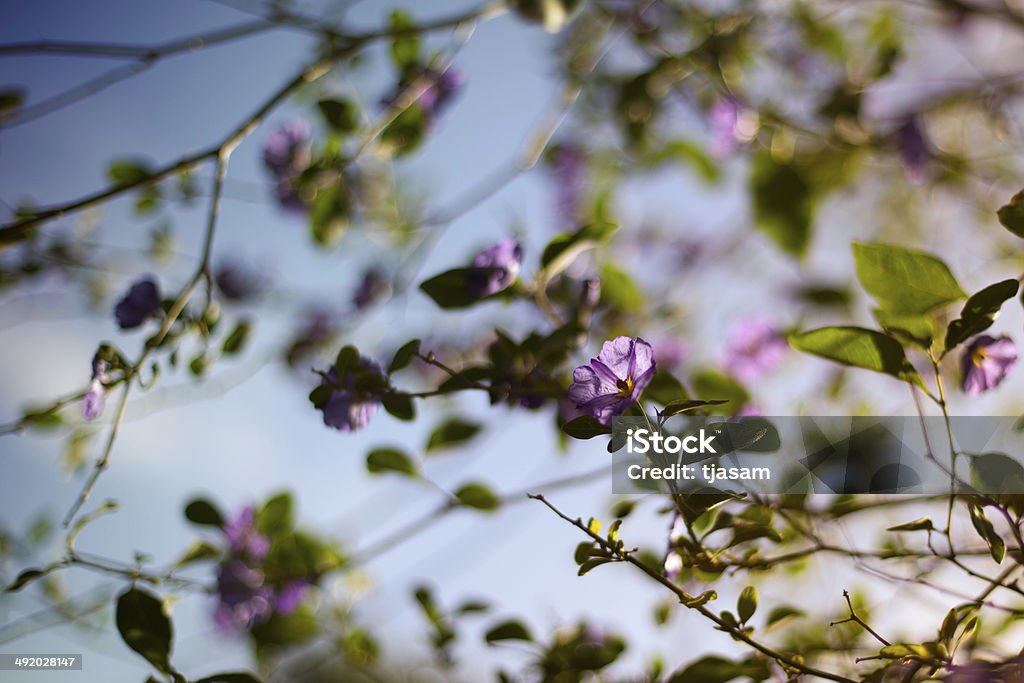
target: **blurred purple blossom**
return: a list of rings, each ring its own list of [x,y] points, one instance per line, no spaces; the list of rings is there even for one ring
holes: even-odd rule
[[[548,155],[548,160],[554,184],[556,203],[556,211],[560,224],[565,228],[578,227],[585,185],[586,157],[582,149],[572,144],[561,144],[552,148]]]
[[[673,337],[662,337],[657,340],[653,347],[655,350],[655,359],[658,366],[664,370],[671,371],[678,367],[687,354],[687,349],[686,344],[682,341]]]
[[[429,128],[433,126],[437,120],[453,99],[463,84],[464,77],[461,71],[454,67],[450,67],[442,72],[428,68],[411,77],[403,78],[394,91],[382,99],[381,104],[385,107],[391,106],[411,84],[420,78],[426,78],[430,80],[430,84],[425,88],[416,101],[423,113],[425,125]]]
[[[480,297],[488,296],[504,290],[513,284],[518,276],[522,259],[522,248],[518,242],[510,238],[503,238],[493,246],[483,250],[476,255],[472,263],[472,268],[469,278],[469,287],[474,295]]]
[[[305,201],[299,194],[296,187],[296,181],[311,162],[311,127],[305,120],[295,120],[281,126],[270,133],[265,141],[263,151],[263,162],[273,177],[276,197],[283,208],[295,211],[304,211],[308,208]]]
[[[896,144],[907,178],[913,183],[917,184],[923,182],[927,176],[927,166],[931,156],[929,145],[917,117],[910,117],[896,131]]]
[[[219,602],[215,612],[214,619],[218,627],[225,631],[248,629],[267,620],[273,612],[273,589],[265,584],[265,577],[262,571],[249,566],[245,561],[236,558],[224,562],[220,567],[217,580],[217,590]]]
[[[775,367],[781,360],[789,347],[784,336],[769,322],[761,319],[750,319],[742,322],[734,328],[728,340],[724,358],[724,364],[729,373],[744,382],[753,382]]]
[[[287,583],[278,590],[273,599],[273,608],[276,613],[285,614],[290,614],[296,610],[308,594],[311,585],[309,580],[303,579],[297,579]]]
[[[621,336],[603,343],[601,352],[586,365],[578,366],[573,373],[573,384],[569,387],[568,395],[580,410],[591,415],[602,424],[609,425],[612,419],[637,402],[641,394],[654,376],[656,365],[652,348],[644,339]]]
[[[365,272],[360,282],[353,295],[353,304],[358,311],[364,309],[389,293],[390,287],[386,278],[382,272],[376,268],[369,268]]]
[[[90,386],[82,401],[82,410],[83,418],[87,420],[93,420],[102,413],[105,402],[105,385],[110,379],[108,374],[109,366],[108,362],[102,359],[98,350],[92,361],[92,369]]]
[[[1018,354],[1015,344],[1011,338],[1005,336],[996,338],[986,335],[979,335],[965,351],[962,359],[963,375],[962,389],[969,395],[977,396],[998,386],[1006,377],[1017,361]]]
[[[215,270],[214,279],[216,285],[225,298],[232,301],[241,302],[257,298],[267,291],[270,286],[271,278],[266,272],[252,267],[237,259],[233,259],[220,262]]]
[[[156,315],[161,306],[160,294],[156,283],[151,276],[145,276],[134,283],[125,295],[115,306],[114,313],[120,329],[134,329]]]
[[[377,411],[379,398],[355,390],[356,372],[372,372],[383,376],[382,368],[372,360],[361,356],[356,364],[356,369],[347,369],[341,377],[333,366],[322,379],[321,386],[331,386],[332,390],[328,398],[318,409],[322,411],[325,425],[343,431],[356,431],[365,427]]]
[[[708,122],[710,127],[711,141],[711,154],[716,157],[721,158],[727,157],[736,151],[743,141],[740,131],[740,119],[742,111],[740,102],[732,97],[723,97],[714,102],[708,112]]]
[[[257,530],[255,520],[255,513],[252,506],[244,506],[235,518],[225,523],[222,530],[228,542],[232,553],[236,555],[245,556],[255,559],[262,559],[269,549],[269,539]]]

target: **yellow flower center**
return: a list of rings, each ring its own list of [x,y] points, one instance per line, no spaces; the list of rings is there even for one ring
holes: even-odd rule
[[[633,388],[633,383],[632,379],[627,377],[625,380],[617,380],[616,384],[619,390],[617,395],[624,397],[628,396],[631,392]]]
[[[971,358],[972,363],[976,366],[980,367],[983,361],[987,359],[987,354],[985,348],[979,347],[972,351]]]

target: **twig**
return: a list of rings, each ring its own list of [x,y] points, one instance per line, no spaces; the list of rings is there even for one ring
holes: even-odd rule
[[[848,606],[850,614],[848,618],[837,621],[830,622],[829,627],[847,623],[855,623],[862,627],[867,632],[884,646],[889,646],[891,643],[880,635],[869,626],[862,618],[857,615],[852,603],[848,590],[844,589],[843,594]]]

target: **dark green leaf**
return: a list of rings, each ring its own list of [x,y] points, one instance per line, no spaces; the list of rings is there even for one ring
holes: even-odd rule
[[[929,314],[915,314],[897,313],[881,308],[875,308],[872,313],[884,331],[898,340],[905,343],[918,345],[926,350],[930,348],[936,335],[935,318]]]
[[[415,407],[411,397],[404,394],[386,394],[381,397],[382,404],[387,412],[398,419],[408,421],[414,419],[415,415]]]
[[[578,570],[578,576],[584,576],[596,567],[615,561],[609,557],[591,557],[582,563]]]
[[[283,492],[273,496],[266,501],[257,514],[257,527],[263,533],[271,537],[286,534],[292,531],[294,527],[294,506],[291,493]]]
[[[224,524],[224,517],[215,505],[206,499],[194,499],[187,504],[184,512],[186,519],[195,524],[205,526],[222,527]]]
[[[801,610],[787,606],[779,606],[770,611],[765,623],[765,627],[772,626],[781,623],[786,620],[805,615]]]
[[[130,648],[142,656],[161,672],[169,674],[172,670],[169,659],[172,639],[172,628],[171,623],[164,611],[162,602],[151,594],[137,588],[132,588],[121,594],[117,600],[116,611],[116,625],[123,640]]]
[[[0,91],[0,121],[2,121],[16,112],[23,104],[25,97],[24,91],[20,89],[8,89]]]
[[[874,297],[882,308],[895,313],[921,314],[967,296],[944,262],[931,254],[894,245],[853,243],[853,251],[857,276],[865,290]]]
[[[1024,238],[1024,189],[1012,197],[1008,204],[1000,208],[997,213],[998,218],[1000,223],[1016,236]]]
[[[934,529],[934,526],[929,517],[923,517],[922,518],[888,528],[887,531],[918,531],[923,530],[930,531]]]
[[[318,626],[315,613],[306,605],[289,614],[274,613],[268,621],[256,625],[249,631],[259,647],[293,645],[307,641],[317,634]]]
[[[391,57],[393,62],[400,72],[405,70],[415,65],[419,58],[420,43],[418,34],[412,30],[415,25],[409,14],[402,10],[393,10],[390,15],[389,20],[390,28],[395,34],[392,40],[390,51]]]
[[[417,467],[412,459],[401,451],[393,448],[378,448],[373,450],[367,455],[366,466],[368,471],[372,473],[395,472],[409,476],[417,476]]]
[[[459,488],[454,494],[461,504],[474,509],[485,511],[494,511],[500,507],[501,503],[500,499],[485,485],[480,483],[469,483]]]
[[[573,262],[578,255],[587,250],[606,243],[610,239],[616,228],[613,223],[596,223],[586,225],[574,232],[564,232],[554,237],[547,245],[543,251],[541,258],[541,266],[544,270],[545,279],[550,280],[563,271]]]
[[[752,586],[748,586],[743,589],[738,599],[737,606],[737,613],[741,623],[746,623],[755,613],[758,605],[759,597],[756,587]]]
[[[149,176],[150,172],[147,163],[143,161],[135,159],[121,159],[111,162],[108,168],[108,176],[111,181],[117,184],[122,185],[136,183]]]
[[[562,431],[573,438],[584,440],[599,436],[613,433],[611,427],[602,424],[593,417],[586,415],[575,418],[562,426]]]
[[[866,369],[885,374],[922,386],[922,380],[907,358],[902,346],[897,341],[878,331],[855,327],[827,327],[788,336],[793,349],[822,357],[842,364]]]
[[[674,673],[668,678],[666,683],[726,683],[745,675],[745,667],[739,663],[716,656],[707,656]]]
[[[32,568],[23,571],[16,577],[14,581],[5,588],[5,592],[16,592],[20,590],[29,583],[48,574],[43,570]]]
[[[407,367],[420,352],[421,341],[418,339],[413,339],[400,347],[394,354],[390,363],[388,371],[389,375]]]
[[[459,268],[444,272],[421,283],[420,289],[430,297],[440,307],[446,309],[464,308],[481,301],[481,297],[476,294],[471,284],[472,275],[475,271],[471,268]]]
[[[350,133],[358,127],[358,118],[355,105],[348,99],[324,99],[317,102],[320,112],[327,124],[335,131],[342,133]]]
[[[980,492],[987,495],[1017,494],[1024,493],[1024,468],[1016,459],[1001,453],[987,453],[970,458],[970,477],[972,486]]]
[[[989,286],[971,296],[967,301],[958,319],[951,322],[948,327],[945,339],[945,348],[947,352],[971,337],[984,331],[992,325],[1005,301],[1015,296],[1019,288],[1019,282],[1015,279],[1008,279]]]
[[[989,548],[992,559],[997,563],[1001,563],[1006,553],[1006,548],[1005,543],[983,511],[980,506],[970,502],[968,506],[972,524],[978,533],[985,541]]]
[[[433,430],[428,439],[426,446],[427,451],[453,447],[461,444],[471,439],[481,431],[481,427],[477,424],[456,417],[448,419]]]
[[[728,399],[710,400],[681,399],[670,402],[658,413],[664,418],[682,413],[689,412],[708,406],[719,405],[728,403]]]
[[[222,353],[229,356],[238,353],[245,345],[250,335],[251,329],[251,322],[248,320],[241,320],[225,339],[222,346]]]
[[[310,228],[312,237],[317,244],[326,247],[334,245],[342,236],[349,226],[351,221],[352,203],[348,189],[343,186],[341,180],[333,185],[319,190],[312,202],[310,209]]]
[[[757,228],[766,234],[785,252],[799,258],[806,252],[811,236],[814,207],[812,188],[801,169],[792,164],[775,162],[770,153],[764,151],[754,159],[750,178],[753,212]]]
[[[246,672],[227,672],[210,676],[195,680],[193,683],[261,683],[261,679],[254,675]]]
[[[513,620],[508,620],[497,625],[488,630],[485,635],[486,642],[490,644],[497,642],[508,640],[515,640],[532,641],[533,639],[527,627],[519,621]]]

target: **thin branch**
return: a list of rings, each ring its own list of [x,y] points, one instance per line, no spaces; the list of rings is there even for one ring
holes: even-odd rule
[[[857,614],[852,604],[852,601],[848,590],[844,589],[843,594],[848,606],[850,615],[848,618],[832,622],[830,622],[829,627],[847,623],[856,623],[868,633],[884,646],[888,646],[892,644],[876,632]]]

